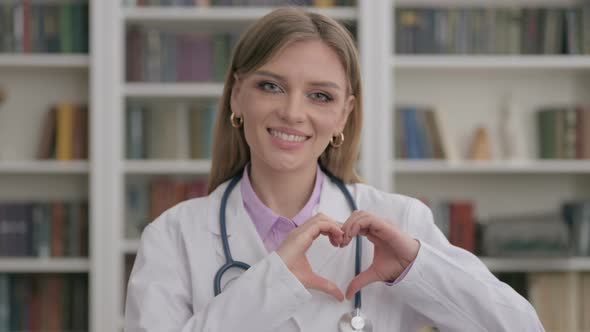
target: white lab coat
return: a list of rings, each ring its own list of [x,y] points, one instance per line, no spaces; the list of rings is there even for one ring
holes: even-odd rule
[[[251,268],[233,281],[219,296],[213,297],[214,274],[225,261],[219,232],[219,213],[221,197],[227,186],[227,181],[207,197],[183,202],[165,212],[145,229],[128,286],[124,331],[183,332],[209,331],[214,332],[247,331],[257,332],[274,331],[338,331],[337,323],[343,314],[352,310],[354,299],[340,303],[335,298],[318,291],[306,289],[290,271],[275,252],[268,253],[243,206],[239,185],[231,192],[226,213],[230,247],[234,259],[250,264]],[[378,281],[362,289],[362,310],[373,323],[373,331],[413,331],[425,325],[437,326],[440,331],[519,331],[544,331],[535,311],[527,301],[505,284],[497,280],[476,256],[449,243],[433,222],[431,211],[418,200],[400,195],[385,193],[363,184],[347,185],[359,208],[385,218],[422,243],[419,252],[409,272],[401,282],[392,286]],[[327,237],[319,236],[306,254],[314,271],[336,283],[344,293],[354,274],[354,243],[344,248],[334,248]],[[344,222],[352,212],[339,188],[327,178],[323,186],[318,210],[339,222]],[[362,260],[363,270],[372,262],[373,245],[364,237]]]

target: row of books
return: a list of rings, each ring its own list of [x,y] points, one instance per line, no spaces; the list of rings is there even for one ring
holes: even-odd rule
[[[567,201],[562,203],[561,210],[544,213],[520,215],[496,216],[478,220],[475,214],[475,205],[473,201],[465,200],[450,201],[438,200],[425,200],[432,210],[436,225],[452,244],[479,255],[495,257],[541,257],[590,256],[590,201]]]
[[[520,273],[503,273],[497,274],[498,278],[509,285],[518,292],[529,300],[535,309],[546,331],[590,331],[590,317],[587,312],[590,312],[590,273],[581,273],[578,280],[576,280],[566,273],[556,272],[537,272],[528,274]],[[571,297],[574,292],[578,294],[577,301],[572,301]],[[577,321],[571,319],[572,313],[576,311]],[[577,286],[574,284],[578,282]]]
[[[31,332],[54,331],[88,331],[88,277],[84,274],[70,274],[66,275],[52,274],[27,275],[23,274],[0,274],[0,331],[24,331]]]
[[[428,204],[432,211],[435,223],[451,244],[469,251],[475,254],[480,252],[476,247],[476,234],[477,230],[476,225],[474,202],[462,200],[449,201],[425,200],[425,203]]]
[[[396,109],[395,116],[395,155],[397,159],[443,159],[447,158],[447,149],[448,144],[444,141],[443,131],[438,113],[432,107],[418,106],[400,106]]]
[[[52,106],[46,113],[42,123],[41,134],[38,145],[37,156],[38,159],[77,160],[88,159],[88,149],[89,117],[87,105],[67,102],[63,102]]]
[[[590,54],[590,4],[568,8],[552,8],[548,9],[534,8],[519,9],[515,8],[489,8],[417,9],[405,8],[396,10],[395,48],[397,53],[404,54]]]
[[[185,200],[207,195],[207,180],[202,178],[189,180],[170,177],[153,178],[150,182],[128,182],[126,189],[126,237],[131,238],[138,238],[146,225],[155,219],[166,210]]]
[[[125,0],[124,2],[126,6],[200,6],[204,7],[213,6],[291,6],[295,5],[323,7],[346,6],[354,6],[357,0]]]
[[[81,201],[54,201],[52,202],[18,203],[0,203],[0,256],[23,257],[88,257],[88,203]]]
[[[140,28],[132,25],[126,32],[126,69],[127,81],[168,82],[209,81],[223,81],[231,52],[239,37],[238,33],[213,34],[209,33],[177,33],[164,31],[154,28]]]
[[[544,159],[590,159],[590,105],[574,105],[572,106],[549,106],[541,108],[537,113],[538,147],[538,157]]]
[[[127,158],[132,159],[205,159],[211,157],[212,133],[218,103],[200,104],[191,104],[183,102],[158,104],[154,103],[148,105],[137,102],[130,102],[127,108],[126,131]]]
[[[88,29],[89,19],[88,2],[46,4],[31,0],[20,0],[0,3],[0,52],[13,53],[88,53],[89,36]]]

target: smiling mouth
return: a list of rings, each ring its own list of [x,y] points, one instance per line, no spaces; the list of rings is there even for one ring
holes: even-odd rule
[[[302,136],[290,134],[287,134],[280,131],[274,129],[268,128],[267,130],[271,136],[276,137],[282,140],[290,142],[302,142],[307,140],[311,137],[309,136]]]

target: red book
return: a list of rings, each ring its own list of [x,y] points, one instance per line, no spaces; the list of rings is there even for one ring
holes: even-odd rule
[[[127,31],[127,42],[128,48],[126,54],[127,58],[126,63],[126,73],[128,82],[132,82],[141,81],[142,69],[142,56],[141,35],[141,31],[136,27],[129,27]]]
[[[51,257],[63,257],[65,253],[64,243],[65,237],[65,220],[66,216],[65,205],[61,202],[54,202],[52,208],[51,231]]]
[[[42,331],[41,324],[41,300],[40,295],[41,295],[39,282],[38,278],[31,278],[31,295],[29,303],[29,332],[38,332]]]
[[[59,275],[48,275],[47,277],[48,279],[49,291],[51,302],[51,306],[48,308],[49,312],[49,325],[48,331],[62,331],[64,326],[62,320],[63,312],[62,300],[64,296],[62,290],[63,276]]]
[[[474,210],[472,202],[466,201],[459,201],[450,203],[450,217],[451,221],[450,230],[451,239],[450,240],[453,245],[460,247],[473,253],[475,253],[475,225]]]

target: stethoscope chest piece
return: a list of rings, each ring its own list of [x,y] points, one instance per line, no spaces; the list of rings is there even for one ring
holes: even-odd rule
[[[344,314],[339,321],[339,330],[342,332],[372,332],[372,327],[371,323],[366,316],[361,313],[359,309],[355,309],[354,311]]]

